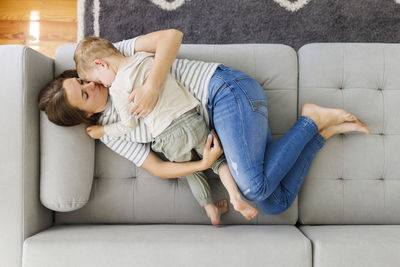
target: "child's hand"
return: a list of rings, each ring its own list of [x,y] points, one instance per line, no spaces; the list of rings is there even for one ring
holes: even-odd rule
[[[211,133],[207,139],[204,150],[203,151],[203,157],[202,161],[204,169],[206,169],[210,168],[213,163],[223,154],[223,150],[219,140],[215,132],[211,130]]]
[[[98,139],[102,137],[104,134],[104,126],[100,125],[94,125],[86,128],[86,132],[90,137],[94,139]]]
[[[133,101],[133,104],[129,111],[133,115],[139,117],[144,117],[152,112],[158,100],[159,89],[152,86],[148,83],[145,82],[142,86],[133,89],[128,99],[129,103]]]

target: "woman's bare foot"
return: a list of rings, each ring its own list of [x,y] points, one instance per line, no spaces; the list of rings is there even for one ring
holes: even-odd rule
[[[332,135],[348,132],[362,132],[367,134],[371,133],[367,125],[363,124],[357,120],[358,121],[352,122],[344,122],[340,124],[330,126],[319,131],[319,132],[327,141]]]
[[[231,199],[231,203],[236,211],[240,212],[247,220],[251,220],[252,219],[256,216],[258,212],[255,208],[251,206],[240,197],[239,198]]]
[[[307,103],[303,105],[302,112],[301,116],[306,116],[313,120],[318,126],[318,130],[335,125],[341,124],[343,122],[347,122],[356,121],[357,119],[355,116],[343,109],[325,108],[311,103]]]
[[[215,226],[219,225],[221,215],[227,212],[228,210],[228,202],[226,199],[218,201],[214,204],[209,204],[205,206],[204,207],[206,211],[207,215],[210,219],[212,224]]]

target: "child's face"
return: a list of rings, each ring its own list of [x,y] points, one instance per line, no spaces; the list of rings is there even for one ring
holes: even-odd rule
[[[98,67],[96,69],[92,71],[87,75],[86,74],[85,80],[90,82],[91,81],[100,84],[104,85],[106,87],[110,87],[113,82],[115,79],[115,73],[110,68]]]

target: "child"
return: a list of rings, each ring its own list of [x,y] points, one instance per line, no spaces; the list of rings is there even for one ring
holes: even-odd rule
[[[80,42],[75,52],[74,58],[79,76],[84,79],[100,83],[109,88],[110,97],[108,101],[112,102],[121,118],[119,122],[103,126],[93,126],[89,128],[88,134],[94,138],[99,138],[106,134],[112,138],[116,138],[126,134],[130,135],[133,141],[142,143],[151,142],[152,149],[157,152],[161,152],[171,161],[188,161],[192,159],[192,150],[194,150],[201,156],[208,134],[208,130],[204,119],[196,112],[199,102],[178,82],[168,73],[159,91],[158,101],[152,112],[144,118],[136,118],[130,115],[128,111],[130,106],[128,99],[132,89],[143,85],[149,74],[154,58],[154,54],[143,52],[137,53],[131,57],[124,57],[109,41],[95,37],[88,37]],[[187,176],[188,183],[199,204],[205,208],[208,215],[214,224],[210,210],[216,210],[213,205],[209,186],[202,171]],[[218,174],[219,167],[226,163],[225,157],[221,157],[212,166],[213,171]],[[221,179],[234,181],[230,173],[223,172]],[[247,215],[247,219],[252,219],[258,212],[254,209],[252,217]]]

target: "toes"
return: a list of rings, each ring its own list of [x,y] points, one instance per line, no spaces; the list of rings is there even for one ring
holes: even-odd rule
[[[360,124],[363,126],[361,128],[363,132],[367,133],[365,134],[370,134],[370,130],[369,129],[365,124]]]
[[[252,220],[255,216],[256,218],[256,216],[258,213],[258,211],[256,209],[252,215]]]
[[[255,217],[252,215],[250,215],[246,217],[247,220],[251,220]]]
[[[216,205],[218,209],[219,214],[221,215],[227,212],[228,210],[228,202],[225,198],[224,200],[221,200],[216,203]]]
[[[212,220],[212,225],[214,226],[218,226],[220,222],[219,220]]]
[[[347,112],[346,113],[344,117],[345,121],[355,121],[356,119],[354,118],[356,117],[351,114]]]
[[[251,220],[256,217],[256,216],[258,213],[257,209],[254,209],[253,207],[253,213],[247,216],[246,217],[247,220]]]
[[[251,220],[256,217],[257,213],[247,216],[246,217],[247,220]]]
[[[219,207],[227,207],[228,205],[228,203],[226,199],[222,200],[221,200],[216,203],[216,206]]]

